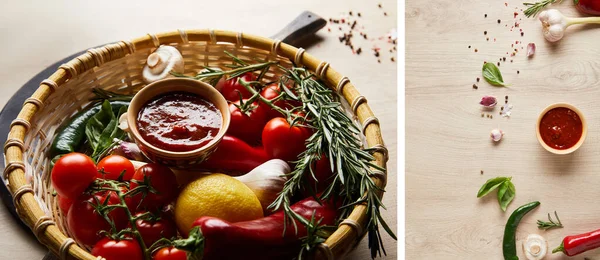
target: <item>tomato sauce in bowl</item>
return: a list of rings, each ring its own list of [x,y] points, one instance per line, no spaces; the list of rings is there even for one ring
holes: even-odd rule
[[[578,113],[567,107],[555,107],[546,112],[541,119],[539,123],[539,134],[544,143],[553,149],[564,150],[574,147],[579,142],[583,135],[584,127],[582,120],[578,114]]]
[[[172,92],[156,97],[148,102],[139,110],[137,118],[137,126],[140,136],[150,144],[158,148],[170,151],[179,152],[185,152],[194,150],[202,147],[215,138],[223,124],[221,112],[214,104],[195,94],[186,92]]]

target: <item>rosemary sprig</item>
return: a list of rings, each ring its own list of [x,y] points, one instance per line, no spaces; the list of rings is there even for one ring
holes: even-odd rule
[[[524,12],[524,14],[528,17],[535,16],[540,12],[541,12],[543,8],[558,1],[559,4],[562,0],[544,0],[542,1],[533,3],[527,2],[522,5],[529,6]]]
[[[554,228],[563,228],[563,226],[556,212],[556,210],[554,213],[556,217],[557,221],[558,222],[553,222],[555,221],[551,218],[550,213],[548,213],[548,217],[549,221],[547,222],[541,220],[537,220],[537,224],[539,229],[546,230]]]
[[[232,69],[227,71],[206,67],[203,68],[205,69],[193,77],[174,72],[170,74],[176,77],[181,77],[190,78],[203,81],[215,86],[223,76],[227,75],[231,78],[237,77],[242,75],[248,72],[261,71],[258,77],[258,80],[263,79],[262,78],[269,69],[271,65],[278,64],[278,61],[267,61],[260,63],[254,64],[250,64],[238,58],[229,52],[225,51],[226,55],[231,56],[235,64],[229,65],[227,67]]]
[[[392,238],[396,239],[394,234],[382,218],[380,214],[380,207],[384,207],[378,196],[383,191],[370,177],[373,173],[373,169],[384,171],[386,170],[373,163],[374,157],[367,151],[361,149],[361,144],[357,136],[361,133],[349,117],[343,111],[333,92],[305,68],[297,68],[287,69],[279,66],[284,72],[283,81],[291,80],[294,84],[294,88],[297,98],[303,102],[303,109],[306,113],[306,118],[314,118],[308,121],[314,129],[314,134],[307,140],[306,149],[299,157],[296,167],[288,176],[288,180],[276,199],[269,207],[274,210],[283,209],[286,217],[295,219],[305,225],[308,221],[290,209],[290,199],[298,190],[305,189],[309,190],[314,198],[318,197],[307,182],[306,174],[310,174],[313,179],[315,175],[312,165],[324,155],[328,156],[332,171],[337,173],[332,182],[320,196],[319,200],[326,200],[338,196],[342,198],[344,204],[341,218],[346,218],[350,212],[350,207],[364,203],[367,207],[366,215],[368,219],[369,243],[371,250],[371,256],[374,257],[383,250],[381,236],[378,229],[379,223]],[[295,222],[290,220],[295,227]],[[294,99],[290,94],[289,98]],[[283,91],[287,93],[293,91]]]
[[[120,100],[123,101],[129,101],[134,97],[131,95],[120,94],[112,91],[105,90],[100,88],[93,88],[92,91],[95,96],[95,97],[90,100],[93,101],[98,101],[102,100],[107,99],[110,101]]]

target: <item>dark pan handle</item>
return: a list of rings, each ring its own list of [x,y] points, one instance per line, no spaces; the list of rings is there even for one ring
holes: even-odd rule
[[[327,21],[314,13],[309,11],[305,11],[301,14],[290,23],[277,33],[271,37],[274,39],[278,39],[285,43],[295,46],[299,45],[305,38],[313,35],[327,24]]]

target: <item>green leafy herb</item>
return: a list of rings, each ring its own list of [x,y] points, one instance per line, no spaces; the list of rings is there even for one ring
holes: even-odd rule
[[[497,195],[499,204],[502,210],[506,211],[507,206],[511,203],[514,198],[516,194],[516,190],[514,185],[511,181],[512,177],[497,177],[488,180],[479,190],[477,196],[479,198],[484,196],[497,189],[498,189]]]
[[[514,198],[516,193],[515,187],[513,183],[510,181],[506,181],[504,182],[503,182],[498,191],[498,201],[502,210],[506,211],[508,204],[510,204]]]
[[[546,230],[554,228],[563,228],[563,226],[558,216],[556,210],[554,213],[557,220],[557,222],[556,222],[551,218],[550,213],[548,213],[548,217],[549,221],[547,222],[541,220],[537,220],[537,224],[539,229]]]
[[[486,195],[497,188],[505,182],[510,181],[511,177],[498,177],[490,179],[480,188],[480,189],[477,194],[477,199]]]
[[[527,2],[522,4],[529,7],[524,11],[524,14],[528,17],[535,16],[540,12],[541,12],[543,8],[558,1],[559,3],[563,0],[544,0],[542,1],[533,3]]]
[[[88,141],[93,152],[91,156],[96,162],[101,155],[114,145],[113,139],[123,139],[126,135],[126,133],[118,127],[118,118],[127,111],[127,107],[121,107],[116,116],[113,112],[109,101],[105,99],[100,110],[100,111],[89,120],[86,125],[85,132]]]
[[[500,71],[496,65],[490,62],[486,62],[483,66],[482,70],[483,76],[486,80],[489,83],[495,86],[507,86],[504,82]]]

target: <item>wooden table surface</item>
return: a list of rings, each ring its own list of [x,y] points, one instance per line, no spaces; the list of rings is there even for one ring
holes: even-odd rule
[[[0,4],[0,48],[4,54],[0,62],[0,105],[4,105],[18,88],[37,73],[56,61],[81,50],[114,41],[130,39],[149,33],[184,29],[207,28],[232,30],[266,36],[274,34],[304,10],[310,10],[326,18],[339,16],[343,12],[361,12],[362,18],[357,21],[371,37],[385,36],[391,29],[396,28],[396,2],[392,0],[381,1],[383,9],[378,8],[376,2],[338,0],[334,1],[290,1],[261,0],[250,3],[246,1],[185,1],[172,4],[162,1],[108,1],[98,2],[74,1],[5,1]],[[340,34],[336,26],[330,26],[332,33],[324,29],[317,34],[321,41],[306,50],[312,54],[330,63],[332,67],[348,77],[367,99],[376,116],[380,119],[383,136],[390,151],[390,160],[388,164],[388,186],[384,201],[388,209],[382,215],[392,228],[396,231],[396,178],[397,174],[396,163],[396,108],[397,96],[396,63],[390,61],[391,53],[382,53],[382,62],[378,63],[370,50],[374,42],[362,42],[363,55],[356,56],[338,41]],[[0,208],[0,259],[41,259],[47,250],[20,228],[5,208]],[[348,259],[368,259],[367,238],[349,255]],[[387,235],[383,235],[389,259],[396,259],[396,242]],[[378,44],[382,47],[391,48],[390,44]],[[356,39],[355,44],[359,48],[360,41]]]
[[[519,206],[532,201],[540,201],[542,205],[524,217],[517,230],[518,255],[524,260],[521,243],[528,234],[535,233],[545,236],[551,249],[560,245],[563,236],[600,229],[600,205],[598,201],[600,178],[600,105],[597,101],[600,94],[600,26],[571,26],[560,43],[552,44],[545,41],[537,18],[524,18],[521,0],[495,1],[462,0],[440,0],[429,2],[425,5],[420,1],[408,0],[406,8],[406,255],[406,259],[502,259],[502,242],[504,227],[509,216]],[[536,139],[535,126],[539,114],[546,106],[556,102],[568,102],[581,109],[588,122],[589,132],[583,146],[573,154],[560,156],[552,154],[543,149]],[[486,180],[498,176],[512,176],[516,189],[516,197],[505,213],[501,211],[494,193],[480,199],[475,198],[479,188]],[[491,113],[493,118],[481,117],[482,110],[478,102],[483,95],[495,95],[502,105],[506,95],[513,106],[511,118],[504,118],[499,115],[499,105]],[[503,57],[508,58],[499,67],[509,87],[495,87],[483,82],[481,69],[484,61],[497,62]],[[558,211],[565,228],[547,231],[537,230],[536,219],[547,220],[547,213]],[[579,16],[571,1],[564,1],[555,7],[568,16]],[[504,140],[494,145],[488,135],[495,127],[505,132]],[[524,46],[531,41],[537,45],[537,51],[531,59],[526,58]],[[600,250],[595,250],[573,259],[600,259]],[[556,254],[546,259],[567,259],[561,254]],[[509,31],[515,22],[520,22],[519,28]],[[509,57],[514,48],[519,49],[515,57]],[[514,7],[518,7],[518,17],[514,18]],[[526,43],[510,47],[517,41]],[[479,89],[471,87],[476,82]],[[477,84],[476,77],[482,78]]]

